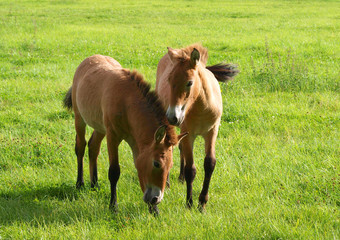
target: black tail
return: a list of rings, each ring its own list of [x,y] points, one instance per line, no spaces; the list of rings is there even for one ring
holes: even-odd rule
[[[72,87],[71,87],[66,94],[63,101],[64,107],[70,110],[72,109]]]
[[[212,66],[207,66],[206,68],[212,72],[218,81],[225,82],[226,82],[233,79],[233,77],[237,75],[240,71],[237,69],[237,65],[231,64],[220,63]]]

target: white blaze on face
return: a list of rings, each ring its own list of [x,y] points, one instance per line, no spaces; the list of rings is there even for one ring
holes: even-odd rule
[[[185,107],[181,105],[176,105],[174,106],[169,106],[166,113],[167,118],[170,124],[175,125],[179,125],[183,122],[185,114]]]

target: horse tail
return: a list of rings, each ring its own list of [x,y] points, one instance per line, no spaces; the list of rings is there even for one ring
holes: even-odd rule
[[[218,63],[218,64],[211,66],[207,66],[206,68],[212,72],[217,80],[222,82],[226,82],[233,79],[233,77],[237,75],[240,71],[237,69],[237,65],[231,64],[222,63]]]
[[[70,110],[72,109],[72,87],[71,87],[66,94],[63,100],[64,107]]]

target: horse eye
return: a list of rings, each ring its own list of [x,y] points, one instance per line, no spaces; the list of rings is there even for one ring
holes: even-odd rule
[[[185,85],[188,87],[191,87],[193,83],[193,81],[187,81],[189,82]]]
[[[156,168],[160,168],[161,166],[160,162],[156,161],[153,161],[153,166]]]

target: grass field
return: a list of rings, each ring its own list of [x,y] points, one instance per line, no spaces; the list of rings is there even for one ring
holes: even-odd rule
[[[340,1],[124,1],[120,3],[113,1],[16,1],[0,0],[0,239],[259,239],[340,239],[340,135],[339,87],[340,51]],[[177,181],[179,170],[179,154],[176,148],[171,176],[172,187],[166,190],[164,199],[159,206],[160,216],[155,218],[149,214],[140,189],[130,150],[125,142],[120,147],[121,176],[118,185],[119,212],[115,215],[109,211],[108,153],[104,142],[99,159],[99,191],[92,191],[89,186],[88,157],[85,158],[85,190],[75,190],[76,174],[76,160],[74,152],[74,129],[73,116],[62,107],[62,98],[71,84],[75,69],[84,58],[94,54],[111,55],[125,67],[138,69],[154,87],[157,63],[166,52],[166,47],[180,48],[198,41],[209,49],[209,65],[224,61],[238,64],[242,73],[229,85],[221,84],[224,109],[216,150],[217,163],[210,187],[210,199],[205,213],[200,213],[197,209],[187,210],[185,206],[186,186]],[[194,153],[197,170],[193,194],[196,206],[204,177],[203,164],[204,153],[202,139],[197,139]]]

